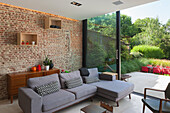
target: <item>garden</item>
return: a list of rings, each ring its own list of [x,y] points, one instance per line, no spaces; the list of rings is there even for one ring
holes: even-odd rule
[[[121,15],[121,72],[122,74],[137,71],[142,71],[142,66],[144,66],[148,67],[148,65],[152,65],[154,67],[161,67],[162,71],[164,70],[162,69],[170,66],[170,18],[165,25],[160,23],[158,18],[153,18],[137,19],[133,24],[130,17],[126,15]],[[98,34],[98,41],[95,41],[91,40],[92,36],[90,32],[88,35],[87,54],[87,63],[88,67],[98,67],[99,71],[115,71],[116,69],[115,54],[116,56],[115,47],[115,41],[113,41],[117,38],[115,36],[116,32],[115,28],[116,24],[116,17],[114,13],[113,14],[109,14],[89,19],[88,20],[88,30],[97,32]],[[107,37],[110,41],[109,40],[107,44],[101,40],[103,35]],[[162,72],[159,74],[169,75]],[[112,69],[108,68],[108,64]]]

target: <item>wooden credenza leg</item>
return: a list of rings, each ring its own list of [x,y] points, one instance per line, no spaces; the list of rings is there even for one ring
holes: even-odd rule
[[[11,105],[13,102],[13,96],[10,96],[11,101]]]

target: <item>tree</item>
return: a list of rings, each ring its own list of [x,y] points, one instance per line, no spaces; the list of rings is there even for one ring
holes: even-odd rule
[[[158,22],[160,21],[159,20],[157,17],[156,19],[152,18],[147,18],[143,19],[137,19],[134,24],[137,28],[139,28],[141,32],[137,34],[133,37],[131,41],[132,43],[132,47],[136,45],[159,45],[164,34],[164,28],[162,24]]]

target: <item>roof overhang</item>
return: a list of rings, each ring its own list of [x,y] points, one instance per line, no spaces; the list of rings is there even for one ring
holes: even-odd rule
[[[156,1],[159,1],[157,0],[120,0],[123,4],[119,2],[119,0],[0,0],[1,3],[3,3],[17,6],[30,9],[44,12],[62,16],[74,19],[81,20],[89,18],[98,16],[109,13],[132,7],[148,3]],[[75,1],[83,5],[80,6],[75,6],[70,3],[74,1]],[[112,3],[115,2],[118,1],[119,6]]]

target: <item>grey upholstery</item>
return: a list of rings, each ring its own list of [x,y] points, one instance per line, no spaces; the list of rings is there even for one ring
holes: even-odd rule
[[[166,98],[170,99],[170,83],[169,83],[165,91],[165,98]]]
[[[147,106],[155,113],[158,113],[159,109],[160,101],[159,99],[142,99],[142,100],[145,104]],[[170,102],[167,102],[163,101],[162,104],[162,112],[165,113],[170,113]]]
[[[40,77],[32,78],[28,79],[27,84],[27,86],[33,89],[34,90],[36,86],[40,86],[48,83],[54,81],[58,81],[59,85],[58,83],[59,90],[61,87],[60,83],[57,72],[56,74],[53,74],[48,76]]]
[[[23,111],[25,113],[41,113],[42,111],[42,97],[40,96],[34,91],[30,88],[28,88],[22,87],[24,88],[19,88],[18,97],[18,101],[19,105]]]
[[[74,88],[70,89],[66,89],[66,90],[75,94],[76,98],[77,99],[78,99],[91,94],[95,94],[97,90],[97,87],[96,86],[92,86],[87,84],[82,84],[84,85]]]
[[[99,79],[98,69],[96,68],[90,68],[89,70],[88,68],[89,74],[90,72],[89,77],[98,77]]]
[[[46,111],[48,111],[49,110],[60,106],[66,104],[75,100],[75,96],[74,94],[64,90],[60,89],[59,91],[45,96],[43,97],[42,108],[43,112]]]
[[[81,76],[80,75],[80,71],[74,71],[70,73],[62,73],[60,74],[61,86],[62,88],[66,88],[65,81],[70,80],[76,78],[80,78],[81,82],[83,82]]]
[[[97,88],[98,93],[101,93],[109,96],[114,98],[118,98],[123,96],[126,95],[130,94],[133,90],[134,89],[134,85],[131,83],[126,82],[117,80],[113,80],[115,81],[102,81],[90,84],[96,86],[97,86],[98,90]]]

